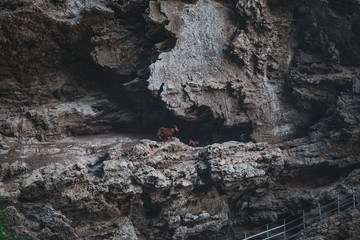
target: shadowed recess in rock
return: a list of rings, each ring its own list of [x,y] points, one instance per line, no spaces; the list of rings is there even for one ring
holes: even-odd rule
[[[97,157],[97,159],[95,163],[93,164],[89,164],[87,165],[88,171],[89,173],[94,175],[95,176],[99,178],[102,178],[104,175],[104,171],[103,166],[104,168],[103,162],[107,160],[110,160],[110,155],[109,153],[105,151],[106,152],[101,152]]]
[[[360,168],[360,164],[355,164],[348,166],[344,167],[336,166],[328,166],[327,164],[323,164],[317,166],[310,169],[303,170],[303,171],[299,170],[293,175],[286,177],[285,176],[279,179],[279,184],[288,187],[293,187],[299,189],[310,189],[314,188],[323,187],[339,180],[346,177],[351,172],[356,169]]]
[[[194,121],[185,120],[179,117],[174,116],[171,112],[164,108],[164,112],[163,118],[153,122],[150,121],[145,123],[146,125],[145,135],[150,137],[150,139],[154,139],[151,135],[155,136],[156,131],[160,126],[169,127],[169,128],[176,124],[180,130],[174,134],[174,137],[178,138],[183,142],[187,144],[189,143],[189,139],[199,141],[199,146],[203,146],[214,143],[220,143],[233,140],[235,141],[244,142],[255,141],[251,138],[252,130],[252,122],[239,124],[235,126],[229,127],[224,126],[224,120],[219,118],[215,119],[207,107],[203,106],[203,107],[193,109],[194,115]]]

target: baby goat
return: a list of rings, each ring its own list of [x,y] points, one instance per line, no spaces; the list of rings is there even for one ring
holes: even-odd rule
[[[160,127],[157,133],[158,138],[161,140],[165,140],[166,141],[169,137],[172,141],[173,138],[172,133],[177,132],[178,132],[178,128],[175,124],[173,127],[174,128],[170,128]]]
[[[189,145],[194,147],[198,145],[199,143],[200,142],[195,140],[189,139]]]

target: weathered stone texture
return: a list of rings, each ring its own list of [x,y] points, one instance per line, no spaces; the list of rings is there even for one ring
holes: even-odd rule
[[[299,216],[303,209],[316,208],[318,202],[327,202],[360,186],[359,162],[360,156],[360,28],[360,1],[344,0],[246,0],[236,1],[214,0],[85,0],[0,1],[0,181],[4,198],[0,203],[9,213],[9,227],[26,239],[237,239],[254,228],[287,217]],[[339,216],[309,228],[305,235],[310,239],[356,239],[357,233],[358,212],[354,211],[348,216]],[[155,141],[157,127],[177,124],[180,130],[173,141]],[[189,139],[200,140],[199,147],[187,146]],[[333,224],[337,227],[324,233]]]
[[[177,141],[163,144],[148,140],[142,140],[137,144],[125,150],[114,146],[110,152],[110,159],[103,162],[101,168],[104,174],[100,177],[90,171],[91,165],[86,166],[80,163],[66,164],[53,163],[24,174],[4,186],[3,193],[6,201],[17,206],[12,211],[15,216],[14,227],[29,239],[44,239],[57,233],[59,228],[71,238],[87,238],[104,236],[125,237],[123,230],[130,228],[129,237],[143,236],[149,239],[168,238],[170,233],[174,231],[173,239],[180,239],[206,232],[211,232],[215,235],[229,227],[230,210],[227,202],[228,198],[217,191],[215,185],[230,193],[237,188],[246,189],[243,183],[248,180],[260,186],[268,179],[267,173],[269,165],[281,169],[283,165],[280,149],[273,149],[265,144],[241,144],[230,142],[223,145],[216,144],[202,149],[194,149]],[[17,225],[28,226],[22,230],[18,229]],[[36,227],[40,220],[44,223]],[[111,221],[119,224],[109,225]],[[125,226],[118,222],[124,221]],[[2,164],[4,170],[7,164]]]

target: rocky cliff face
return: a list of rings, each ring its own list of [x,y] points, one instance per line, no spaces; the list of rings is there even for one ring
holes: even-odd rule
[[[11,216],[9,226],[26,239],[239,239],[257,226],[300,214],[302,209],[313,207],[359,186],[360,132],[360,2],[350,0],[318,0],[304,1],[266,0],[229,1],[223,0],[172,0],[164,1],[130,0],[42,0],[30,1],[19,0],[0,2],[0,134],[0,175],[4,198],[0,206],[7,209]],[[180,130],[174,141],[162,142],[155,141],[157,127],[177,124]],[[351,218],[345,218],[346,232],[332,231],[327,237],[342,239],[357,236],[353,226],[358,220],[355,212]],[[186,145],[188,138],[200,140],[199,148]],[[307,236],[316,237],[322,232],[314,225]]]

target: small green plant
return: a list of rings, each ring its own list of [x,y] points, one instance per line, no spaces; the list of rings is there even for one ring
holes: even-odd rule
[[[0,209],[0,240],[23,240],[25,239],[21,238],[18,237],[8,229],[6,227],[8,216],[8,212],[4,209]],[[3,197],[0,191],[0,201]],[[0,186],[0,190],[2,187],[3,186]]]

